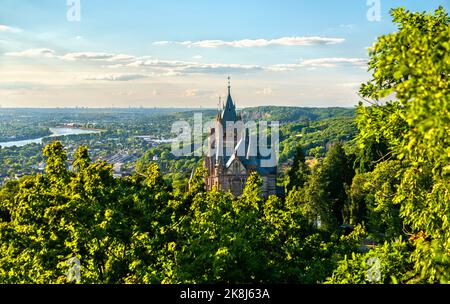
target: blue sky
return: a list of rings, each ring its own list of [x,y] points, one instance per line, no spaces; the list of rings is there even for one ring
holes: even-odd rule
[[[240,107],[260,105],[324,106],[353,106],[358,100],[356,93],[359,84],[370,77],[366,70],[367,50],[378,36],[395,30],[388,12],[393,7],[403,6],[411,10],[432,10],[441,5],[449,9],[449,0],[381,0],[381,21],[370,21],[366,13],[375,6],[366,0],[266,1],[262,0],[230,1],[142,1],[80,0],[80,22],[70,22],[66,15],[70,8],[64,0],[0,0],[0,105],[4,107],[72,107],[77,106],[100,107],[215,107],[219,96],[226,94],[226,77],[232,75],[234,97]]]

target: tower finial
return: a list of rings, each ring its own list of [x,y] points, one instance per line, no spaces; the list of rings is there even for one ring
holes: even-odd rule
[[[228,94],[231,95],[231,78],[232,77],[228,76]]]

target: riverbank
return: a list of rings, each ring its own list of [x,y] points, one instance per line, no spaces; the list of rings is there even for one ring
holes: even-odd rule
[[[46,132],[43,131],[39,132],[34,132],[30,134],[19,136],[10,136],[4,137],[6,136],[0,136],[0,143],[10,142],[17,141],[33,140],[39,138],[47,137],[52,135],[52,132],[48,128]]]
[[[73,135],[99,134],[105,130],[101,130],[82,128],[73,128],[66,127],[62,128],[49,128],[50,134],[46,136],[43,136],[38,138],[22,140],[18,140],[5,142],[0,142],[0,148],[15,147],[22,147],[31,144],[42,144],[44,139],[51,138],[61,137]]]

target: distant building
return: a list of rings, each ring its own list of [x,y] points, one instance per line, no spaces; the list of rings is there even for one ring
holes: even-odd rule
[[[217,115],[215,123],[215,128],[211,128],[210,133],[209,153],[205,160],[205,165],[207,170],[206,185],[208,191],[211,191],[215,186],[218,191],[230,192],[236,197],[242,195],[247,179],[252,172],[257,172],[263,180],[262,192],[265,197],[277,194],[276,177],[277,179],[277,168],[276,164],[272,167],[266,167],[262,166],[261,162],[264,158],[260,156],[257,142],[253,142],[246,129],[240,134],[234,129],[234,136],[228,136],[233,139],[233,143],[227,142],[227,122],[243,122],[241,116],[237,114],[235,104],[231,96],[231,87],[229,83],[228,90],[228,96],[225,106],[222,106]],[[226,148],[228,145],[234,147],[234,152],[230,154]],[[220,149],[223,146],[223,153],[212,153],[211,149],[215,151]],[[220,136],[219,130],[223,130],[223,136]],[[238,151],[243,151],[246,153],[238,153]]]

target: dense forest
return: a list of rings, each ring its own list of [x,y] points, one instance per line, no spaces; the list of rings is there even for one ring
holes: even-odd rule
[[[72,257],[81,261],[81,283],[319,283],[338,284],[383,283],[448,283],[450,279],[450,90],[448,80],[450,73],[450,18],[442,7],[432,13],[416,13],[397,8],[390,13],[399,29],[394,33],[380,37],[371,49],[369,67],[373,77],[359,89],[363,100],[357,108],[356,122],[344,109],[336,111],[327,121],[307,124],[310,147],[296,137],[305,129],[287,120],[282,129],[283,143],[280,158],[293,160],[283,180],[286,190],[286,198],[272,196],[265,200],[261,194],[261,178],[252,173],[241,198],[233,198],[231,194],[205,190],[205,172],[202,163],[198,162],[188,191],[176,191],[174,185],[166,181],[160,167],[150,161],[143,161],[132,176],[114,179],[111,166],[104,162],[91,161],[87,147],[78,147],[70,171],[62,142],[56,141],[46,146],[43,152],[47,165],[44,173],[9,182],[0,189],[0,283],[66,283]],[[314,141],[315,131],[329,128],[333,144]],[[333,124],[336,116],[349,121],[345,124]],[[306,156],[316,156],[316,164],[308,164]],[[344,145],[354,135],[356,139]]]

